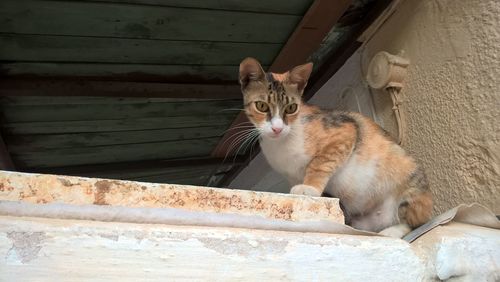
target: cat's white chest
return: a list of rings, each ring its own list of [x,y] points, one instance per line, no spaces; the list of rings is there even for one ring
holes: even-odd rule
[[[290,136],[281,140],[271,140],[264,138],[260,141],[261,148],[267,160],[273,169],[287,178],[292,185],[302,183],[305,173],[305,168],[311,159],[312,158],[305,153],[303,137],[299,135],[297,136]]]

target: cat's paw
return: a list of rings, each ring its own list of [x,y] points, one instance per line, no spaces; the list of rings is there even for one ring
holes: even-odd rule
[[[293,186],[290,192],[292,194],[305,195],[317,197],[321,196],[321,194],[317,189],[312,186],[301,184]]]
[[[391,226],[379,232],[379,234],[390,237],[395,238],[402,238],[411,231],[411,229],[407,224],[401,223],[403,224],[399,224]]]

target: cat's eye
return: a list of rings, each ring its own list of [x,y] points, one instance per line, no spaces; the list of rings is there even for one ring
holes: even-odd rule
[[[269,107],[266,103],[261,101],[257,101],[256,103],[255,101],[255,105],[258,111],[263,112],[264,112],[264,113],[269,111]]]
[[[292,104],[290,104],[285,107],[285,113],[288,114],[292,114],[296,112],[298,108],[298,105],[294,103]]]

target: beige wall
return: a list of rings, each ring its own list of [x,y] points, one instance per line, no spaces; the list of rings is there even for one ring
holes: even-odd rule
[[[396,10],[367,43],[361,51],[365,70],[370,58],[379,51],[385,51],[408,58],[411,62],[405,87],[402,92],[407,127],[405,148],[417,158],[426,170],[436,199],[436,211],[443,211],[464,202],[479,202],[500,213],[500,0],[406,0],[399,5]],[[391,108],[392,105],[388,95],[374,90],[373,97],[377,114],[383,125],[393,131],[394,121]]]
[[[373,35],[315,95],[310,102],[329,108],[360,112],[373,118],[393,135],[397,137],[397,127],[392,110],[392,102],[388,94],[380,91],[370,90],[364,80],[367,66],[373,55],[380,51],[386,51],[403,56],[411,61],[405,87],[401,94],[404,100],[402,108],[406,115],[406,137],[404,146],[424,167],[428,175],[436,201],[436,211],[441,212],[463,203],[478,202],[491,208],[496,214],[500,213],[500,1],[476,0],[406,0],[401,3],[382,26]],[[229,186],[237,188],[283,192],[287,193],[290,187],[284,179],[270,169],[263,157],[259,155]],[[375,115],[370,107],[372,100],[375,106]]]

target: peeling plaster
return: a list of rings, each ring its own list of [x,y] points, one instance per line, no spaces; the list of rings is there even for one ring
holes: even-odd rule
[[[37,258],[39,253],[42,248],[42,244],[46,237],[44,232],[17,232],[13,231],[7,233],[7,237],[12,241],[12,246],[7,253],[6,260],[12,263],[19,262],[23,264],[27,263]]]

